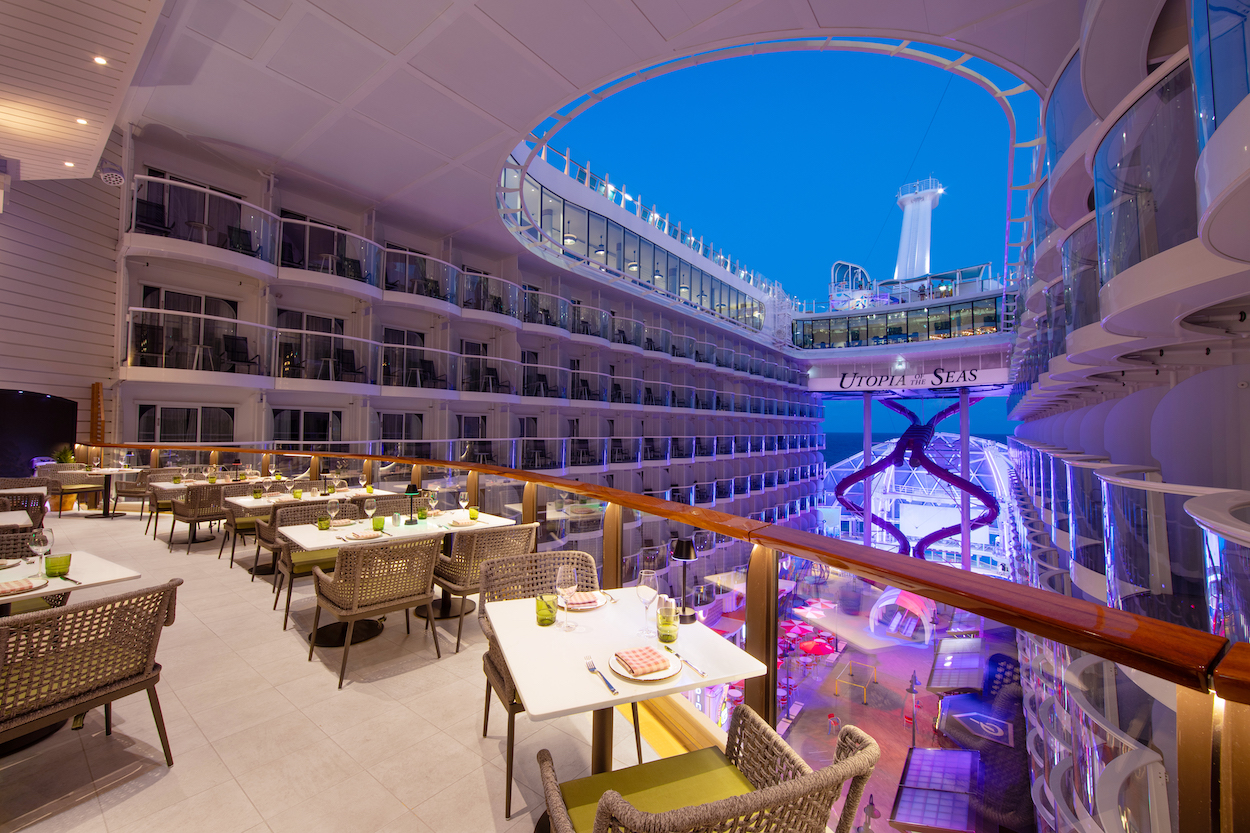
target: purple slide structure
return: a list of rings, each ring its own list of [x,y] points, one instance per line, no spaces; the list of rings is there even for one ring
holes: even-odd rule
[[[923,424],[914,413],[894,400],[882,400],[886,407],[908,418],[912,423],[903,433],[889,454],[841,481],[835,489],[835,497],[841,505],[862,518],[866,513],[864,508],[845,497],[847,491],[854,485],[890,468],[902,465],[910,451],[909,464],[912,468],[919,466],[934,476],[982,503],[986,509],[971,521],[971,530],[992,524],[999,514],[999,506],[994,496],[981,487],[937,465],[926,454],[927,447],[932,440],[938,424],[958,411],[958,403],[944,409]],[[924,558],[927,548],[936,542],[961,531],[961,524],[944,527],[926,535],[917,542],[913,548],[906,536],[891,522],[873,513],[870,522],[889,534],[898,542],[900,554]]]

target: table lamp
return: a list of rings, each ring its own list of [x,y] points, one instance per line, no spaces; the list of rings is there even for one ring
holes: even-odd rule
[[[674,541],[671,559],[682,563],[682,590],[679,620],[681,624],[693,624],[696,620],[695,610],[687,605],[687,572],[688,564],[696,560],[696,554],[693,542],[690,538],[679,538]]]
[[[410,498],[410,511],[408,520],[405,521],[405,525],[416,525],[418,521],[415,516],[414,505],[414,500],[416,495],[420,494],[421,491],[418,484],[410,483],[407,487],[405,493]]]

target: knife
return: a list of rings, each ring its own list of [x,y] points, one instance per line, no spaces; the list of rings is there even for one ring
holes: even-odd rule
[[[81,586],[83,583],[66,575],[59,576],[64,580],[69,581],[77,585]]]
[[[663,645],[665,649],[687,665],[701,676],[705,677],[708,675],[692,663],[687,659],[683,657],[669,646]]]

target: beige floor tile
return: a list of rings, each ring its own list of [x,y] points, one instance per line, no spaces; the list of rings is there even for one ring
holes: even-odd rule
[[[367,772],[361,772],[340,783],[334,789],[321,791],[295,806],[267,820],[270,828],[275,833],[306,833],[313,830],[338,831],[351,831],[355,833],[373,833],[398,818],[408,813],[408,809]]]
[[[166,767],[164,761],[122,752],[108,738],[87,743],[88,756],[105,819],[112,829],[124,827],[193,796],[232,780],[232,776],[211,745],[177,755],[175,767]],[[98,747],[94,755],[91,747]]]
[[[589,772],[590,760],[590,746],[555,727],[543,727],[524,739],[516,742],[514,754],[514,777],[536,791],[542,791],[537,762],[537,754],[540,749],[549,749],[554,761],[560,781],[573,779]]]
[[[85,820],[94,812],[98,814],[100,809],[95,796],[95,788],[79,735],[75,734],[71,739],[46,748],[41,743],[29,748],[16,760],[0,757],[0,830],[17,830],[51,817],[68,814],[71,819]],[[83,804],[89,805],[90,810],[77,810]]]
[[[223,704],[200,709],[194,715],[195,721],[210,742],[226,737],[272,719],[276,715],[290,711],[289,701],[273,688],[266,688],[246,697],[233,699]]]
[[[291,754],[239,775],[238,781],[263,817],[267,819],[279,814],[323,791],[335,792],[346,781],[363,770],[359,764],[330,739],[326,738]]]
[[[484,761],[477,753],[451,740],[440,732],[399,753],[369,766],[368,771],[408,807],[413,808],[459,780],[468,773],[480,768]]]
[[[375,717],[332,735],[334,741],[359,762],[366,767],[423,742],[438,731],[436,726],[410,711],[406,714],[388,713]]]
[[[49,807],[48,814],[41,816],[33,814],[25,819],[9,823],[0,824],[0,832],[5,833],[20,830],[24,833],[107,833],[108,827],[98,802],[93,798],[53,812]]]
[[[539,794],[518,783],[513,785],[512,818],[505,819],[503,794],[505,777],[502,770],[490,764],[485,764],[416,807],[414,813],[436,833],[480,833],[487,831],[533,828],[533,823],[546,807]]]
[[[481,715],[484,699],[484,676],[481,683],[471,683],[460,678],[435,690],[429,691],[403,701],[407,707],[439,726],[450,725],[474,714]]]
[[[378,833],[433,833],[432,829],[413,812],[409,811],[379,829]]]
[[[166,833],[173,831],[183,833],[242,833],[263,820],[237,783],[231,780],[185,799],[144,817],[133,824],[110,828],[111,833]]]
[[[325,738],[325,733],[301,713],[289,712],[274,715],[270,720],[215,741],[213,745],[224,762],[236,776],[262,765],[276,761]]]

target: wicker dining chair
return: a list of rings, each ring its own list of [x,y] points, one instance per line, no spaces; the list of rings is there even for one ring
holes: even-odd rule
[[[222,487],[222,506],[226,516],[224,523],[225,532],[219,546],[219,560],[223,554],[226,537],[229,536],[232,545],[231,549],[230,568],[234,566],[236,548],[239,536],[245,539],[248,534],[255,535],[256,523],[258,519],[266,519],[271,515],[269,506],[249,511],[236,508],[229,502],[227,498],[247,496],[253,493],[253,484],[245,482],[227,482]]]
[[[867,782],[881,753],[876,741],[856,726],[845,726],[840,731],[832,762],[816,772],[761,718],[746,705],[740,705],[733,711],[725,751],[712,747],[563,783],[558,782],[551,753],[544,748],[537,755],[552,832],[557,833],[659,833],[696,830],[706,833],[774,832],[779,833],[825,833],[834,804],[848,778],[851,782],[839,816],[836,833],[850,833]]]
[[[32,492],[28,494],[10,494],[5,496],[9,503],[11,510],[25,510],[29,516],[33,527],[42,527],[47,511],[48,496]],[[46,478],[5,478],[0,480],[0,488],[35,488],[42,486],[50,491],[48,482]]]
[[[112,735],[112,701],[146,689],[167,765],[172,766],[172,756],[156,690],[162,666],[155,659],[162,628],[174,623],[176,590],[183,580],[174,578],[165,584],[58,608],[0,619],[0,708],[0,743],[74,716],[74,728],[81,728],[81,716],[97,706],[104,705],[105,735]]]
[[[492,689],[507,712],[505,818],[510,818],[511,794],[516,714],[525,711],[506,661],[494,635],[486,611],[486,603],[512,599],[535,598],[540,592],[554,592],[557,571],[560,566],[571,565],[577,569],[578,583],[577,590],[588,592],[599,590],[598,574],[594,558],[588,553],[570,550],[538,552],[486,559],[480,566],[479,624],[488,641],[488,650],[483,655],[483,668],[487,681],[484,710],[483,737],[487,737]],[[631,703],[638,762],[643,763],[638,704]]]
[[[378,493],[373,495],[363,495],[350,498],[351,502],[361,507],[363,512],[364,502],[372,497],[376,502],[376,509],[375,516],[389,517],[397,512],[404,516],[408,515],[410,504],[409,498],[405,495],[383,494]]]
[[[123,498],[140,501],[140,514],[142,518],[148,497],[148,479],[151,469],[139,469],[136,479],[132,480],[114,479],[114,494],[112,511],[116,512],[119,501]]]
[[[182,522],[188,524],[189,528],[187,546],[188,555],[199,523],[223,521],[228,517],[223,507],[222,492],[222,484],[197,484],[188,486],[182,499],[171,500],[171,531],[169,537],[169,550],[172,551],[175,523]]]
[[[31,531],[15,531],[11,529],[7,531],[0,531],[0,560],[21,558],[25,559],[34,558],[36,554],[30,549]],[[70,591],[21,600],[10,603],[10,615],[14,615],[64,606],[69,599]]]
[[[319,565],[312,570],[317,603],[310,637],[309,662],[313,656],[316,632],[323,608],[347,626],[338,684],[342,688],[355,623],[362,619],[371,618],[403,609],[407,631],[411,632],[409,609],[424,605],[428,622],[433,618],[433,569],[442,545],[443,532],[428,536],[390,539],[384,543],[351,545],[339,548],[332,575],[327,575]],[[441,651],[436,628],[430,627],[437,655],[441,659]]]
[[[457,631],[456,654],[460,648],[465,609],[463,598],[480,590],[480,565],[485,559],[534,552],[538,523],[532,523],[472,531],[468,530],[456,532],[453,539],[450,556],[441,556],[435,568],[434,582],[444,593],[461,599]]]
[[[104,476],[90,473],[83,470],[74,469],[51,472],[47,477],[49,496],[58,499],[58,518],[62,516],[63,508],[62,498],[71,494],[79,500],[85,497],[92,497],[103,494]],[[50,467],[45,466],[40,469],[41,474]],[[104,496],[105,508],[107,508],[107,496]]]
[[[276,609],[278,598],[284,584],[286,588],[286,597],[283,630],[287,627],[291,602],[294,579],[298,577],[309,576],[316,566],[328,571],[334,568],[338,548],[305,551],[280,535],[282,527],[314,522],[318,516],[326,514],[325,502],[308,506],[302,505],[282,507],[278,510],[276,521],[278,548],[275,552],[275,580],[273,610]],[[364,515],[357,505],[343,501],[335,519],[359,519]]]
[[[144,532],[146,534],[149,523],[153,525],[153,539],[157,538],[159,527],[159,514],[163,511],[172,511],[173,493],[165,493],[155,488],[152,484],[160,482],[172,482],[175,476],[179,476],[180,470],[172,468],[149,470],[147,481],[148,485],[147,504],[148,517]]]

